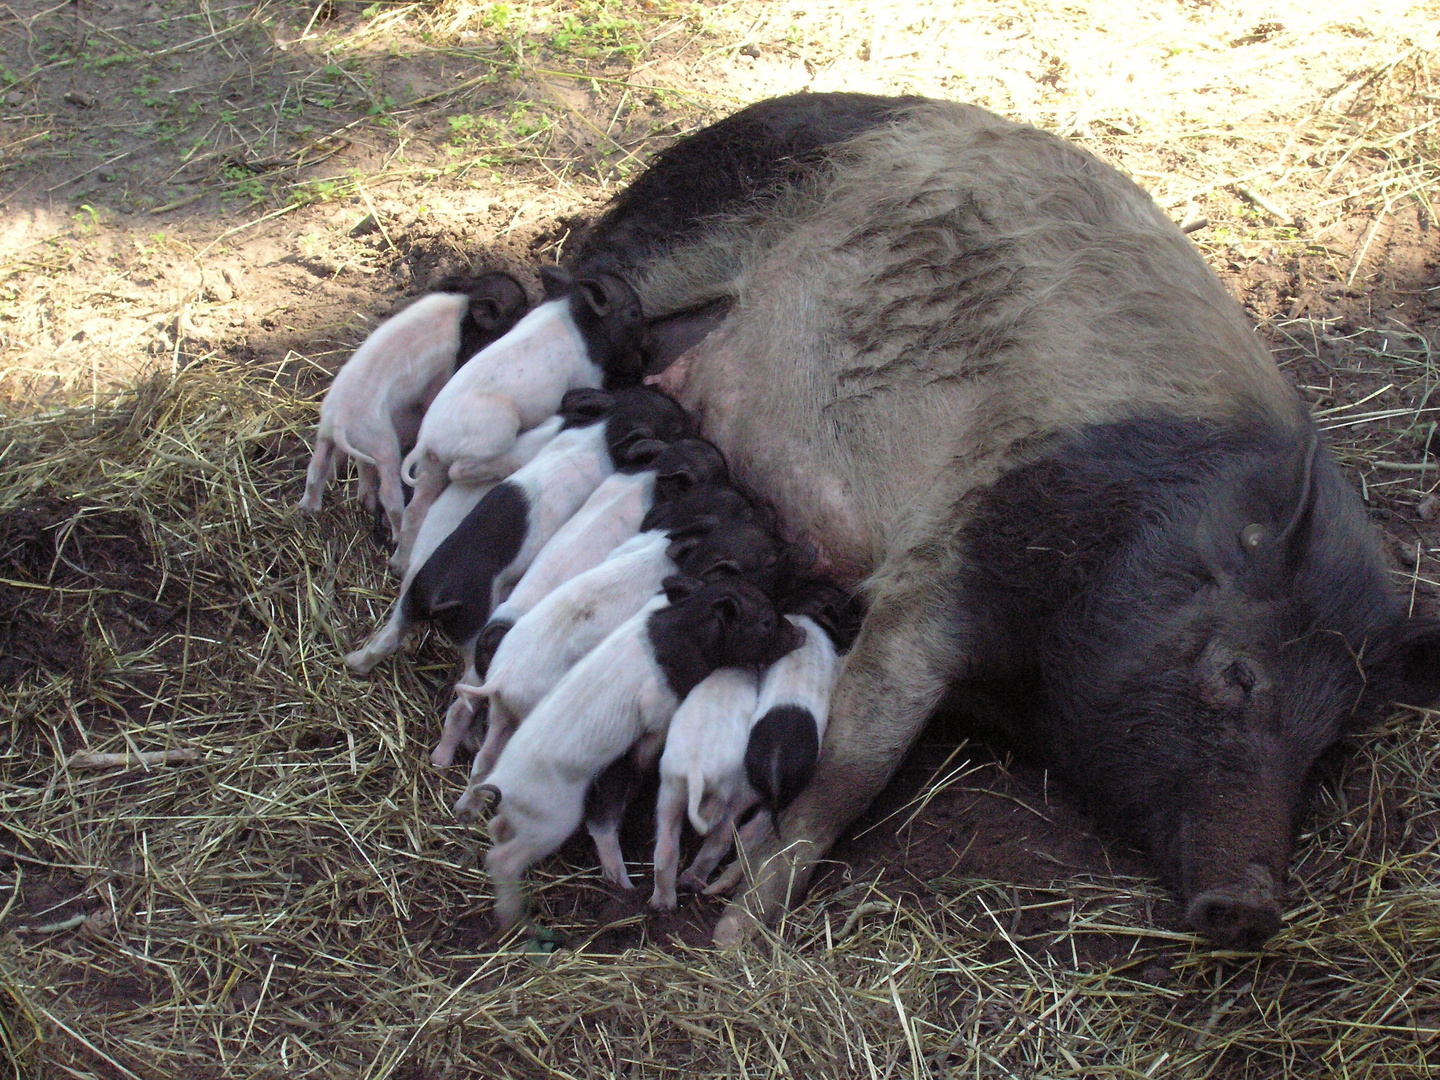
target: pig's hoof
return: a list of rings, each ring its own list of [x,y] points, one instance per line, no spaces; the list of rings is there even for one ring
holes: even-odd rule
[[[346,654],[344,661],[347,667],[357,674],[368,674],[378,662],[378,658],[371,658],[363,648]]]
[[[454,747],[437,747],[430,756],[430,763],[434,768],[441,769],[448,768],[453,764],[454,756]]]
[[[687,871],[678,878],[676,887],[688,891],[702,893],[706,891],[706,881],[698,874]]]
[[[320,501],[317,499],[302,498],[295,508],[301,515],[312,516],[318,513],[320,509]]]
[[[672,892],[667,895],[657,888],[650,899],[649,906],[656,911],[669,912],[677,909],[678,904],[676,895]]]
[[[701,888],[702,893],[707,896],[729,895],[741,882],[743,875],[743,864],[737,859],[722,875],[713,882]]]
[[[732,903],[719,920],[712,936],[713,945],[722,948],[738,948],[758,936],[761,929],[761,924],[750,911],[736,903]]]

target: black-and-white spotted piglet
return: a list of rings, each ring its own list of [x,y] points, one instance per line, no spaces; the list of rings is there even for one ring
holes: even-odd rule
[[[346,664],[363,674],[396,649],[409,623],[422,620],[434,621],[463,651],[467,669],[473,666],[474,641],[494,605],[508,593],[541,548],[632,451],[654,455],[656,438],[666,442],[683,434],[689,421],[673,400],[645,388],[608,392],[592,390],[571,391],[562,402],[562,428],[530,462],[493,487],[439,545],[410,580],[393,619],[364,646],[346,656]]]
[[[679,883],[688,888],[701,889],[730,848],[736,823],[757,804],[761,807],[740,832],[742,843],[751,845],[770,828],[774,816],[794,799],[812,777],[828,718],[830,696],[844,655],[853,641],[859,623],[857,602],[835,587],[817,581],[798,589],[784,604],[787,619],[805,632],[805,644],[776,663],[763,676],[754,708],[737,733],[735,724],[716,725],[707,738],[702,731],[666,746],[666,759],[675,754],[674,762],[662,761],[661,806],[666,805],[666,788],[686,776],[692,790],[698,776],[704,783],[704,815],[691,812],[692,825],[707,838]],[[665,819],[657,815],[657,849]],[[691,807],[702,797],[690,790]]]
[[[633,750],[643,764],[658,753],[673,713],[685,696],[712,671],[721,666],[769,666],[796,646],[799,634],[761,591],[744,581],[728,580],[706,583],[681,577],[666,580],[666,591],[618,628],[568,673],[519,728],[484,783],[471,782],[455,809],[462,818],[498,802],[490,827],[492,846],[485,862],[496,892],[496,916],[502,930],[512,927],[523,913],[522,878],[528,867],[563,844],[583,820],[587,790],[606,767]]]
[[[359,475],[357,494],[369,512],[388,515],[392,537],[399,537],[405,504],[401,484],[401,460],[406,448],[415,441],[425,412],[472,349],[481,348],[503,336],[525,315],[526,295],[518,283],[507,274],[496,272],[479,276],[472,282],[449,280],[376,328],[341,368],[322,402],[314,449],[299,510],[310,515],[320,510],[324,488],[333,474],[337,455],[354,459]]]
[[[476,483],[496,477],[492,459],[506,452],[519,433],[555,414],[566,391],[584,388],[613,388],[637,382],[643,320],[638,296],[621,278],[605,273],[577,280],[555,267],[541,270],[547,298],[505,335],[475,356],[435,396],[402,467],[402,476],[416,490],[404,511],[400,542],[391,565],[401,574],[407,569],[410,546],[431,503],[449,481]]]
[[[665,579],[679,573],[704,580],[719,575],[740,576],[767,589],[784,576],[788,558],[781,542],[765,530],[750,523],[718,523],[703,513],[686,522],[678,518],[672,531],[651,529],[616,549],[603,563],[561,585],[533,608],[503,637],[488,665],[483,685],[474,686],[474,676],[456,685],[457,697],[446,718],[445,741],[452,748],[468,736],[478,705],[489,700],[487,735],[472,764],[472,779],[484,779],[515,728],[561,680],[569,670],[657,593]]]
[[[493,610],[485,630],[490,631],[497,625],[512,625],[559,586],[604,561],[617,547],[636,536],[654,503],[672,500],[701,484],[723,481],[726,473],[724,458],[713,444],[698,438],[682,438],[667,446],[657,443],[654,459],[646,463],[638,446],[630,448],[629,463],[604,480],[575,514],[546,543],[508,597]]]

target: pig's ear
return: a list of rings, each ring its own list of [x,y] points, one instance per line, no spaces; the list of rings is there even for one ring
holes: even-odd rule
[[[1440,621],[1427,618],[1410,618],[1397,623],[1371,642],[1366,651],[1366,677],[1387,701],[1416,706],[1430,706],[1440,698]]]
[[[496,271],[487,273],[478,278],[471,290],[470,315],[477,325],[488,332],[500,327],[522,312],[526,305],[526,294],[518,282],[508,274]]]
[[[741,612],[740,599],[727,591],[716,597],[711,606],[712,612],[719,618],[722,623],[727,625],[735,623],[739,619]]]
[[[637,438],[626,442],[623,447],[623,459],[626,464],[635,465],[651,465],[669,445],[659,439]]]
[[[571,292],[575,283],[573,276],[558,265],[542,265],[539,269],[539,274],[544,294],[548,300],[560,299]]]
[[[616,312],[624,312],[630,309],[638,312],[640,303],[638,295],[624,280],[612,274],[604,273],[594,277],[575,280],[574,287],[584,302],[597,317],[605,318]]]
[[[680,463],[669,467],[662,471],[657,471],[657,480],[667,481],[684,480],[687,488],[694,486],[698,481],[695,470],[685,463]]]
[[[703,583],[697,579],[684,574],[670,575],[662,581],[661,587],[670,603],[675,604],[693,595],[701,588]]]
[[[742,571],[741,565],[733,559],[717,558],[699,571],[701,577],[708,579],[723,577],[738,577]]]
[[[670,531],[669,536],[674,541],[680,541],[689,545],[684,552],[692,551],[699,542],[699,538],[715,530],[720,524],[720,518],[713,514],[706,514],[694,518]]]
[[[569,390],[562,399],[559,412],[572,419],[599,419],[608,415],[612,402],[611,394],[603,390],[587,388]]]

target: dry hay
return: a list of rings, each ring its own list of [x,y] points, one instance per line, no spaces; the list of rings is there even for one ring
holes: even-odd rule
[[[534,877],[547,933],[496,944],[487,932],[488,886],[476,863],[476,836],[449,817],[461,778],[426,764],[454,668],[443,642],[422,635],[368,681],[344,673],[338,658],[384,616],[393,587],[345,489],[316,523],[293,516],[319,391],[320,352],[240,362],[217,350],[191,358],[175,333],[159,373],[112,393],[86,369],[0,415],[0,690],[9,720],[0,733],[0,1040],[15,1077],[887,1076],[1423,1076],[1440,1050],[1440,713],[1404,710],[1332,763],[1299,843],[1285,928],[1260,954],[1218,952],[1154,916],[1166,896],[1154,882],[1060,867],[1044,890],[952,872],[908,881],[877,865],[824,885],[757,946],[733,955],[648,938],[638,914],[598,923],[587,898],[608,895],[586,857],[548,861]],[[1414,282],[1382,259],[1398,221],[1433,225],[1426,191],[1440,173],[1430,24],[1403,9],[1348,3],[1338,15],[1253,5],[1158,5],[1137,18],[1148,61],[1108,55],[1104,35],[1136,5],[1020,6],[1012,29],[952,5],[726,5],[706,10],[714,45],[680,74],[695,124],[732,104],[714,72],[756,44],[775,93],[795,82],[968,96],[1068,131],[1126,166],[1176,211],[1212,220],[1195,238],[1221,269],[1298,259],[1294,295],[1247,295],[1400,548],[1415,603],[1434,610],[1439,542],[1422,508],[1434,485],[1434,326],[1392,323],[1388,304]],[[478,4],[384,6],[372,21],[375,34],[418,24],[458,49],[478,24]],[[5,269],[17,291],[69,272],[45,247]],[[962,778],[952,764],[882,829],[894,829]],[[1055,58],[1055,80],[1015,77],[1017,49]],[[1219,102],[1204,115],[1177,116],[1175,95],[1203,88]],[[45,328],[9,324],[6,343],[39,348]],[[129,767],[85,768],[83,750],[134,756]],[[1279,216],[1235,190],[1236,178],[1281,210]],[[153,751],[191,754],[171,764],[140,764]],[[541,137],[534,148],[543,171],[557,151]],[[1129,73],[1168,92],[1134,94]],[[1252,56],[1250,78],[1235,76],[1234,56]],[[1360,287],[1386,300],[1366,313]],[[613,955],[596,941],[638,943]],[[383,243],[408,243],[397,221]]]

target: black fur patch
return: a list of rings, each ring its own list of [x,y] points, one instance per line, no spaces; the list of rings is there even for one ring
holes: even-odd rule
[[[792,802],[813,776],[819,752],[819,741],[815,719],[808,710],[796,705],[780,705],[771,709],[752,727],[745,755],[745,767],[749,782],[771,810],[777,814]]]
[[[488,619],[494,578],[516,558],[527,534],[529,521],[529,501],[518,485],[507,481],[494,486],[437,548],[415,576],[405,597],[406,613],[411,619],[432,621],[453,641],[460,644],[476,636]]]
[[[798,183],[826,162],[826,150],[890,121],[920,99],[883,97],[850,93],[803,93],[772,99],[752,105],[679,141],[655,157],[644,173],[617,196],[579,245],[574,264],[585,269],[604,268],[625,274],[642,265],[666,246],[687,239],[702,230],[711,217],[738,209],[770,193]]]
[[[606,767],[592,782],[586,793],[584,803],[585,819],[588,825],[601,828],[615,828],[623,817],[638,780],[638,774],[632,754],[626,753]]]

